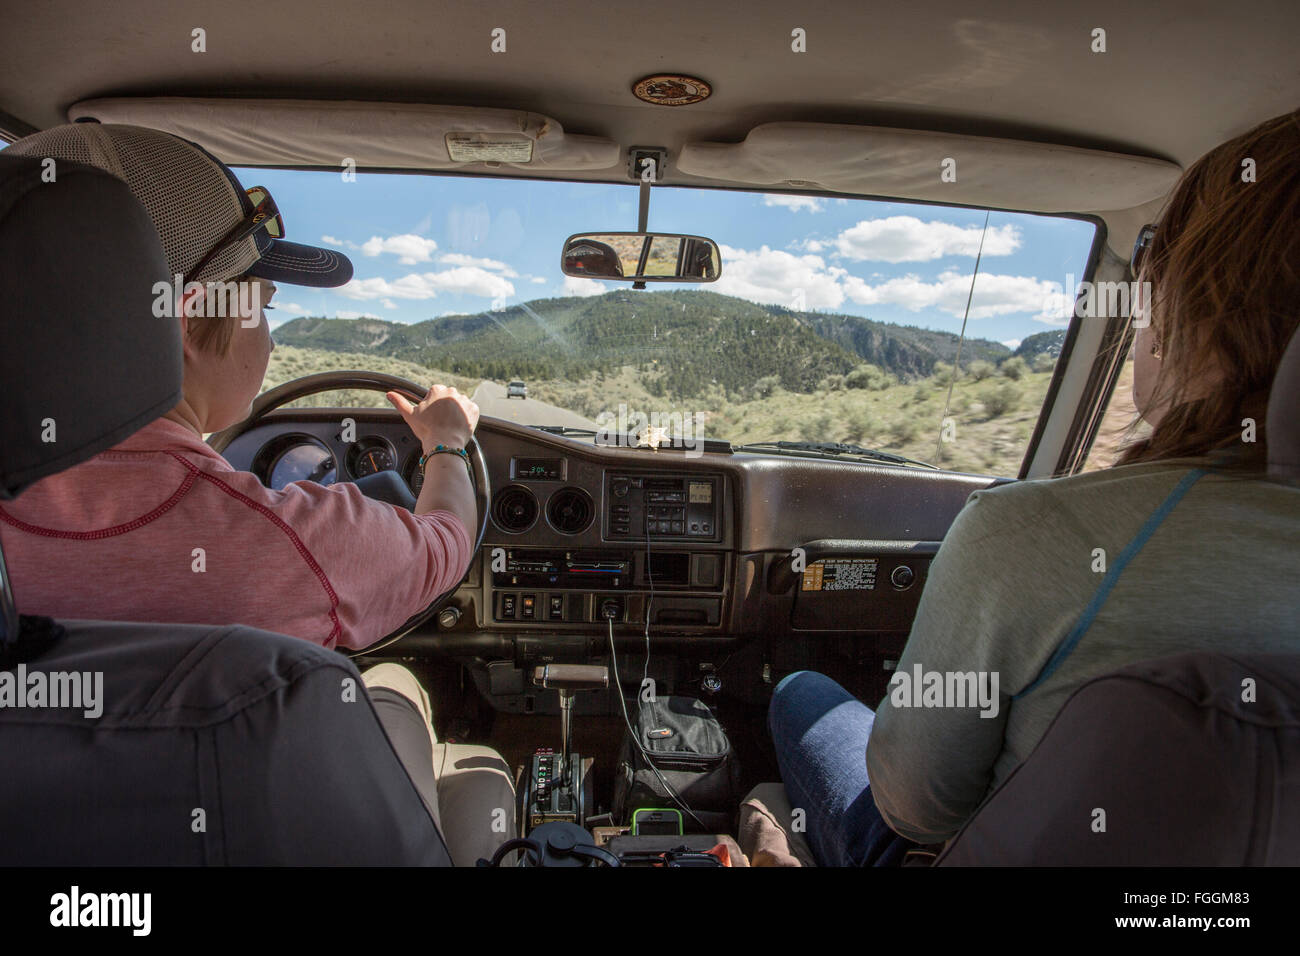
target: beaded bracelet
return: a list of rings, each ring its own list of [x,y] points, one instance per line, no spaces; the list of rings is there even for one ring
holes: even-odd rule
[[[446,453],[458,455],[464,462],[472,484],[473,480],[473,474],[468,453],[465,448],[454,448],[446,445],[438,444],[432,451],[422,454],[418,462],[418,467],[423,471],[425,465],[435,454]]]

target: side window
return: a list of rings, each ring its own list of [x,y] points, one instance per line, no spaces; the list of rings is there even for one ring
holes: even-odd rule
[[[1091,472],[1113,467],[1127,445],[1148,435],[1151,429],[1145,422],[1141,422],[1132,396],[1134,363],[1131,353],[1123,367],[1082,471]]]

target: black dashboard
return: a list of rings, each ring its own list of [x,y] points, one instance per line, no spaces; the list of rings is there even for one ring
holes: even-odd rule
[[[653,640],[657,647],[708,658],[753,640],[797,657],[821,637],[846,637],[887,668],[901,650],[922,590],[930,560],[970,493],[995,483],[991,478],[881,464],[776,456],[599,446],[496,419],[482,418],[477,433],[492,484],[491,512],[481,549],[444,614],[402,640],[403,654],[441,654],[512,663],[495,692],[510,695],[519,670],[533,662],[589,659],[607,646],[610,616],[616,639],[633,649]],[[271,487],[295,480],[348,481],[378,470],[395,470],[418,492],[418,443],[395,412],[387,409],[281,409],[231,441],[222,452],[235,468],[251,470]]]

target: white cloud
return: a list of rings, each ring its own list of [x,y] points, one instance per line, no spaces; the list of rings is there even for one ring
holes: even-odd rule
[[[854,260],[873,260],[893,263],[934,260],[948,256],[976,256],[984,229],[979,226],[964,227],[941,221],[924,222],[912,216],[893,216],[882,219],[860,221],[831,240],[808,240],[803,247],[811,252],[834,251],[843,257]],[[1021,243],[1019,231],[1013,224],[989,228],[984,242],[983,256],[1007,255],[1018,249]]]
[[[397,309],[398,307],[396,303],[390,298],[385,298],[381,300],[381,304],[386,308],[391,309]]]
[[[529,281],[536,284],[544,284],[548,281],[545,277],[537,276],[532,276]]]
[[[963,316],[971,289],[971,275],[945,269],[933,282],[908,274],[873,286],[855,276],[844,276],[844,292],[855,302],[866,305],[883,304],[897,305],[914,312],[924,309],[937,309],[955,317]],[[979,273],[970,305],[970,318],[978,319],[1007,314],[1031,313],[1034,319],[1052,324],[1066,324],[1066,318],[1055,313],[1056,303],[1063,298],[1059,283],[1023,276]]]
[[[518,273],[505,263],[495,259],[477,257],[459,253],[445,253],[439,257],[439,262],[456,266],[465,266],[481,268],[487,270],[499,272],[509,278],[518,278]]]
[[[337,310],[335,317],[339,319],[374,319],[383,320],[383,317],[372,313],[347,310]]]
[[[397,255],[400,263],[408,265],[432,261],[431,252],[438,247],[436,241],[412,234],[404,234],[387,237],[373,236],[359,247],[364,255],[373,257],[385,253]]]
[[[783,207],[795,212],[806,210],[813,212],[820,212],[823,207],[823,200],[815,197],[779,194],[764,194],[764,205],[771,207]]]
[[[723,269],[721,277],[709,286],[710,290],[766,304],[775,304],[801,311],[815,309],[835,308],[843,302],[845,294],[840,282],[847,275],[844,269],[828,266],[819,255],[796,255],[764,246],[757,250],[747,250],[721,246]]]
[[[322,235],[320,241],[328,245],[339,247],[344,246],[344,242],[338,238],[328,235]]]
[[[399,299],[421,300],[434,298],[441,293],[463,294],[492,299],[505,298],[515,295],[515,287],[507,278],[476,267],[458,267],[440,272],[411,273],[392,281],[379,277],[352,280],[337,290],[342,295],[356,300]]]
[[[1021,343],[1022,339],[1011,339],[1000,342],[1006,347],[1013,350],[1018,348]]]
[[[277,299],[272,301],[276,311],[282,311],[288,313],[293,313],[294,316],[300,316],[308,314],[307,308],[299,304],[290,302],[282,302]]]
[[[599,295],[609,291],[609,287],[596,280],[580,277],[566,276],[564,281],[563,290],[566,295],[583,297]]]

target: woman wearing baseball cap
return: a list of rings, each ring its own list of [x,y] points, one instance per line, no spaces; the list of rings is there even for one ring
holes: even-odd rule
[[[457,455],[433,454],[414,513],[367,497],[353,484],[294,483],[281,490],[268,489],[251,473],[237,471],[201,439],[243,419],[262,385],[273,344],[263,311],[279,283],[334,288],[352,279],[352,264],[338,252],[286,241],[283,219],[267,189],[244,189],[231,170],[200,147],[173,135],[140,127],[78,123],[45,130],[15,142],[5,152],[53,160],[73,160],[102,168],[126,182],[151,215],[183,299],[175,308],[184,333],[184,398],[174,410],[96,458],[43,480],[0,512],[0,533],[14,569],[13,585],[28,612],[56,617],[221,624],[235,622],[301,637],[329,647],[362,648],[392,631],[462,579],[470,561],[477,508],[467,470]],[[415,406],[396,394],[388,395],[428,453],[439,447],[464,449],[478,421],[478,407],[454,388],[437,385]],[[214,283],[234,283],[241,290],[219,309],[205,308]]]
[[[179,290],[174,311],[155,307],[155,317],[123,315],[122,321],[181,321],[184,357],[183,399],[175,408],[106,452],[30,486],[0,511],[0,538],[24,612],[57,618],[248,625],[334,646],[361,648],[389,633],[462,579],[471,559],[476,510],[468,471],[457,455],[432,454],[414,513],[367,497],[351,482],[327,487],[308,481],[269,490],[251,473],[237,471],[201,439],[243,419],[260,389],[273,345],[263,310],[281,283],[333,288],[350,281],[353,266],[340,253],[285,241],[283,219],[266,189],[245,190],[227,167],[195,144],[159,131],[120,125],[74,124],[32,134],[5,151],[52,161],[54,189],[60,160],[97,166],[125,181],[152,218]],[[473,747],[473,767],[462,767],[434,734],[429,697],[409,669],[385,662],[363,672],[367,695],[458,866],[490,856],[513,829],[514,791],[510,769],[494,750]],[[439,447],[464,449],[478,421],[478,408],[456,389],[438,385],[415,406],[393,392],[388,395],[428,453]],[[439,782],[447,765],[457,766],[457,797],[439,801]]]

